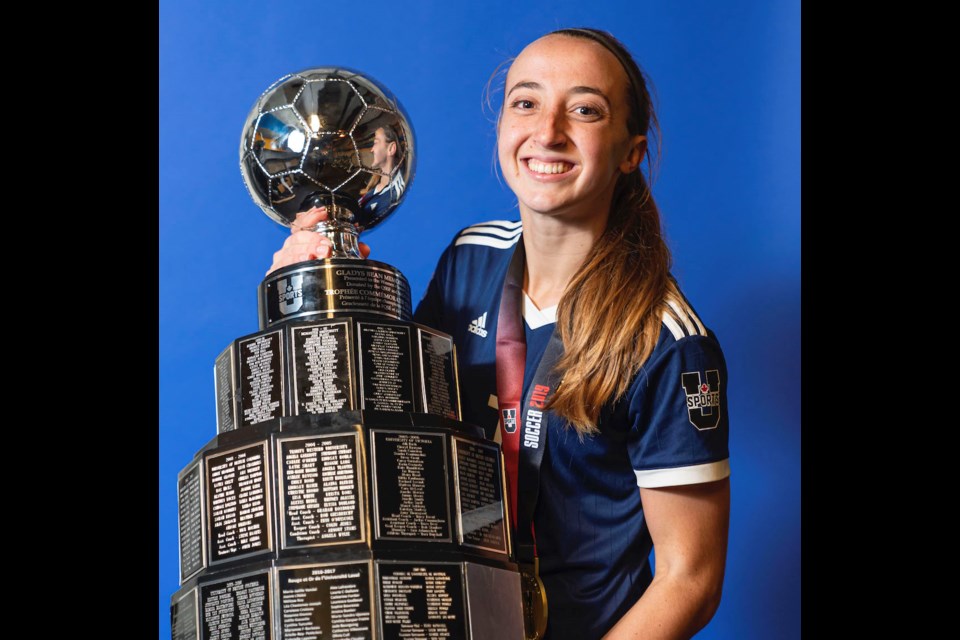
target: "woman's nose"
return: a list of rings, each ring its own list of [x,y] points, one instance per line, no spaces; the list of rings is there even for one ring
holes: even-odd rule
[[[564,131],[562,114],[552,110],[544,110],[538,119],[537,128],[535,138],[538,143],[545,147],[555,147],[563,143],[566,139]]]

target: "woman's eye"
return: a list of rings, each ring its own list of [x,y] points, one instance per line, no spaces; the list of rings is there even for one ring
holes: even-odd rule
[[[575,108],[575,112],[579,115],[586,116],[595,116],[600,115],[599,110],[593,107],[587,106],[579,106]]]
[[[521,100],[514,101],[513,106],[517,108],[524,110],[528,109],[532,109],[534,105],[532,101],[528,100]]]

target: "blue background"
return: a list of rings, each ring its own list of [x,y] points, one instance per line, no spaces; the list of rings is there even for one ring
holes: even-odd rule
[[[372,75],[397,95],[413,121],[419,157],[416,176],[404,204],[390,221],[364,236],[376,258],[402,269],[418,300],[443,248],[459,228],[486,219],[518,218],[512,194],[494,176],[494,114],[482,108],[483,89],[495,67],[544,32],[566,26],[590,26],[611,31],[629,47],[656,86],[664,149],[653,193],[661,207],[680,285],[724,346],[730,377],[732,500],[729,552],[723,600],[715,618],[697,638],[799,638],[800,632],[800,1],[578,2],[525,3],[499,0],[460,6],[437,2],[368,1],[353,3],[163,0],[159,4],[160,153],[159,292],[159,638],[169,639],[169,598],[178,587],[176,475],[215,434],[212,365],[229,341],[256,330],[256,287],[288,232],[262,214],[245,192],[238,166],[239,135],[248,109],[267,86],[286,73],[314,66],[345,65]]]

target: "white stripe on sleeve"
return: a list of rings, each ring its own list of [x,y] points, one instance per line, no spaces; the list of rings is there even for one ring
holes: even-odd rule
[[[638,488],[654,488],[703,483],[722,479],[730,476],[729,458],[720,461],[697,465],[673,468],[648,470],[635,470]]]
[[[672,299],[667,298],[668,305],[676,312],[677,316],[683,323],[688,335],[697,335],[697,330],[689,319],[689,315]]]
[[[704,326],[691,307],[687,306],[687,311],[688,309],[689,314],[697,325],[700,330],[700,334],[704,336],[708,336],[707,331]]]
[[[662,318],[663,323],[672,333],[676,340],[680,340],[686,336],[678,324],[668,312],[664,312]]]

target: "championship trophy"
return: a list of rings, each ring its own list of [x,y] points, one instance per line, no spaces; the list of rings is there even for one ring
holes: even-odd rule
[[[399,102],[379,82],[346,68],[315,68],[281,78],[262,94],[249,113],[241,136],[240,169],[252,199],[269,216],[286,227],[311,206],[326,206],[327,218],[315,229],[333,242],[331,258],[294,264],[271,273],[258,287],[259,331],[234,340],[214,362],[217,434],[178,475],[180,588],[171,598],[172,640],[375,639],[442,638],[472,640],[523,637],[520,574],[512,561],[502,454],[477,426],[461,422],[456,353],[451,336],[412,321],[410,287],[399,269],[359,257],[358,234],[384,221],[400,205],[415,173],[414,133]]]

